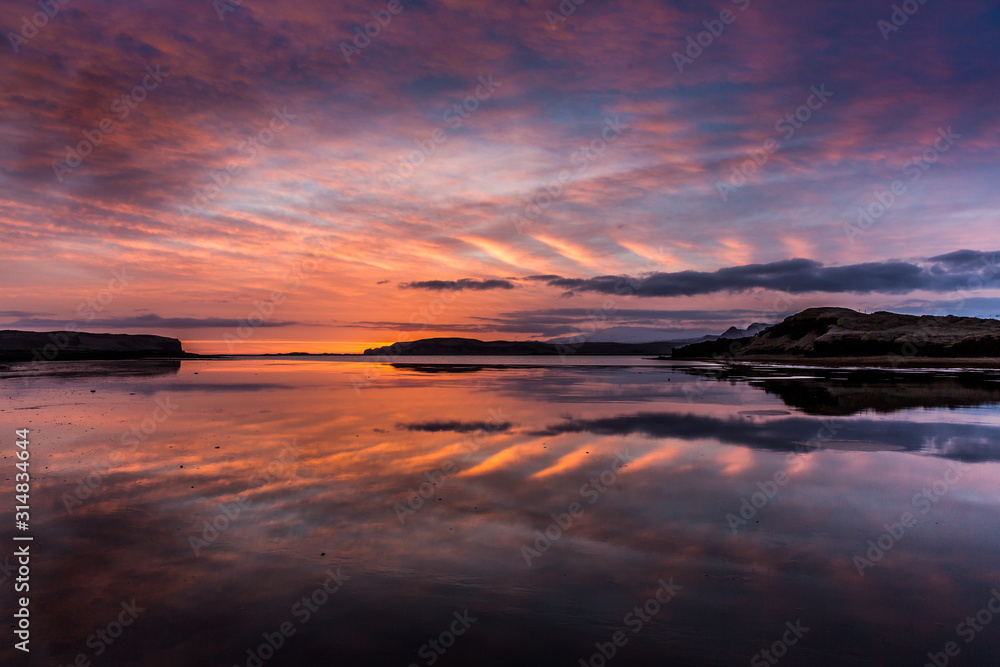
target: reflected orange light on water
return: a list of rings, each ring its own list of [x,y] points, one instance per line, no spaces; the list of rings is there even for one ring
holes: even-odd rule
[[[531,621],[552,628],[574,625],[558,645],[603,627],[603,618],[666,574],[690,587],[647,641],[662,652],[679,633],[709,641],[723,621],[705,622],[705,614],[744,615],[732,645],[744,645],[799,606],[831,622],[882,626],[912,645],[904,596],[890,594],[902,585],[939,600],[943,618],[964,609],[953,588],[979,589],[1000,576],[989,549],[1000,547],[996,491],[1000,454],[984,453],[909,535],[863,578],[852,560],[911,504],[912,496],[941,476],[952,459],[935,454],[934,448],[965,446],[1000,433],[997,411],[983,408],[975,424],[941,418],[933,427],[901,417],[873,420],[864,413],[838,417],[841,441],[877,443],[876,451],[843,451],[843,445],[785,457],[816,434],[821,421],[750,385],[706,381],[705,403],[692,403],[684,390],[692,376],[678,368],[475,368],[436,370],[314,360],[196,360],[137,376],[69,374],[6,379],[12,395],[9,412],[31,428],[46,470],[39,475],[35,524],[49,548],[45,569],[65,574],[39,594],[53,613],[40,623],[57,636],[87,638],[91,621],[77,612],[80,598],[143,597],[161,623],[176,607],[197,614],[219,614],[238,625],[266,629],[295,594],[333,565],[352,576],[321,626],[309,641],[323,647],[354,632],[358,650],[381,651],[369,623],[374,613],[399,622],[440,585],[450,590],[445,606],[487,605],[513,633],[520,625],[505,610],[535,609],[550,594],[563,601]],[[726,519],[782,469],[791,477],[736,531]],[[529,567],[522,553],[574,502],[582,509]],[[617,586],[581,620],[575,590],[588,591],[610,576]],[[122,446],[122,436],[138,432],[139,446]],[[165,420],[155,410],[165,403],[176,407]],[[100,571],[83,576],[83,567],[101,562]],[[633,458],[621,468],[615,460],[621,451]],[[237,640],[218,651],[241,651]],[[208,631],[192,630],[191,642]]]

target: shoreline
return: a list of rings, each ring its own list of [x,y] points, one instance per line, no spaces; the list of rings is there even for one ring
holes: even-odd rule
[[[745,356],[741,357],[727,357],[723,359],[707,357],[703,358],[663,359],[670,361],[693,361],[715,363],[730,365],[768,365],[824,367],[838,368],[847,367],[872,368],[888,370],[899,369],[940,369],[947,368],[992,369],[1000,368],[1000,358],[986,357],[911,357],[889,356],[863,357],[799,357],[777,356]]]
[[[889,356],[867,357],[819,357],[751,356],[717,358],[707,357],[690,357],[674,359],[662,356],[652,357],[647,354],[621,354],[611,355],[585,354],[581,355],[566,355],[562,361],[570,366],[574,357],[593,360],[605,357],[633,357],[637,360],[666,362],[677,365],[692,364],[716,364],[730,366],[750,366],[759,365],[789,367],[865,368],[884,370],[947,369],[1000,369],[1000,358],[982,357],[911,357]],[[97,355],[93,356],[74,356],[49,360],[36,360],[29,358],[5,358],[0,354],[0,367],[13,364],[21,364],[111,361],[122,362],[221,360],[239,360],[255,358],[276,359],[295,357],[320,360],[332,357],[349,357],[353,360],[392,365],[505,366],[504,359],[516,360],[518,366],[531,365],[526,359],[550,360],[558,355],[400,355],[393,361],[379,361],[377,355],[324,353],[306,354],[263,354],[257,355],[203,354],[188,353],[180,356],[153,356],[131,357]],[[454,357],[489,357],[489,362],[456,362]],[[436,359],[431,362],[425,360],[430,357]],[[539,366],[553,365],[541,362]]]

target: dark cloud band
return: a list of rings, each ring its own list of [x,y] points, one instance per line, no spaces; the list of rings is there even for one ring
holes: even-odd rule
[[[454,281],[446,281],[438,280],[418,281],[400,284],[401,289],[421,289],[435,291],[449,291],[462,290],[483,291],[499,289],[512,289],[516,286],[511,282],[503,279],[489,279],[483,280],[465,279]]]
[[[81,322],[85,323],[88,329],[101,328],[124,329],[139,328],[180,329],[211,328],[230,328],[243,325],[238,319],[177,317],[165,318],[155,314],[148,314],[140,316],[96,319],[79,318]],[[59,328],[67,326],[66,320],[35,318],[24,318],[11,323],[5,326],[38,328],[42,327]],[[269,320],[255,326],[267,328],[291,326],[301,323],[293,321]]]
[[[598,276],[591,278],[557,278],[547,281],[547,285],[573,291],[652,297],[670,297],[704,295],[721,292],[740,292],[758,288],[798,294],[807,293],[875,293],[902,294],[913,291],[951,292],[978,288],[1000,276],[1000,270],[996,262],[998,253],[963,250],[931,258],[919,264],[901,261],[888,261],[829,267],[811,259],[793,259],[764,264],[754,264],[720,269],[713,272],[687,271],[655,274],[642,278],[619,275]]]

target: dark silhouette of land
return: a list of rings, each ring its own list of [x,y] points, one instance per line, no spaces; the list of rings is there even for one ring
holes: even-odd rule
[[[672,353],[672,359],[730,359],[765,360],[814,359],[890,359],[894,357],[930,359],[986,359],[1000,357],[1000,320],[951,316],[917,316],[883,312],[865,314],[845,308],[811,308],[789,317],[751,337],[703,342],[677,348]]]
[[[883,312],[865,314],[845,308],[810,308],[749,336],[737,337],[743,330],[733,328],[712,340],[697,342],[671,340],[645,343],[600,342],[487,341],[455,337],[429,338],[366,349],[363,355],[390,358],[410,356],[482,356],[659,355],[664,359],[697,360],[758,361],[882,365],[943,364],[945,360],[978,366],[1000,364],[1000,320],[951,316],[917,316]],[[190,358],[202,356],[184,352],[180,340],[154,335],[104,334],[65,331],[35,332],[0,330],[0,361],[137,359],[144,358]],[[765,325],[755,324],[749,330],[754,331]]]
[[[3,330],[0,334],[0,361],[65,360],[102,360],[180,357],[190,356],[185,353],[179,340],[155,335],[103,334],[68,331],[38,332]]]
[[[1000,320],[950,316],[916,316],[882,312],[866,314],[843,308],[811,308],[789,317],[777,324],[764,328],[753,336],[730,338],[732,329],[716,339],[688,344],[686,340],[645,343],[583,342],[571,343],[554,343],[535,341],[483,341],[465,338],[434,338],[405,342],[365,350],[364,354],[394,357],[421,355],[458,355],[481,356],[498,355],[668,355],[663,359],[788,361],[793,360],[831,361],[840,364],[854,362],[906,365],[905,360],[961,360],[972,365],[990,365],[1000,354]]]
[[[364,355],[401,356],[432,355],[468,355],[472,356],[495,355],[501,356],[568,355],[658,355],[669,354],[677,344],[673,342],[636,343],[593,342],[571,343],[551,343],[536,341],[486,341],[464,338],[431,338],[405,342],[398,342],[388,346],[366,349]]]

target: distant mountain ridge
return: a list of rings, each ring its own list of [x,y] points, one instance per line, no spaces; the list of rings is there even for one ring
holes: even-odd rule
[[[753,323],[746,329],[740,329],[734,326],[722,334],[699,335],[695,333],[681,330],[659,330],[649,327],[627,326],[616,326],[549,339],[545,342],[556,344],[573,344],[582,342],[623,343],[670,343],[677,347],[700,342],[715,340],[721,337],[731,338],[754,335],[770,325],[762,323]]]
[[[772,325],[758,322],[752,324],[745,329],[740,329],[734,326],[730,327],[717,338],[730,339],[754,336]]]
[[[1000,320],[952,316],[920,316],[899,314],[883,311],[867,314],[844,308],[810,308],[787,318],[753,336],[696,343],[676,349],[671,356],[680,359],[697,359],[727,357],[753,358],[758,357],[872,357],[892,355],[939,358],[972,358],[1000,356]]]

